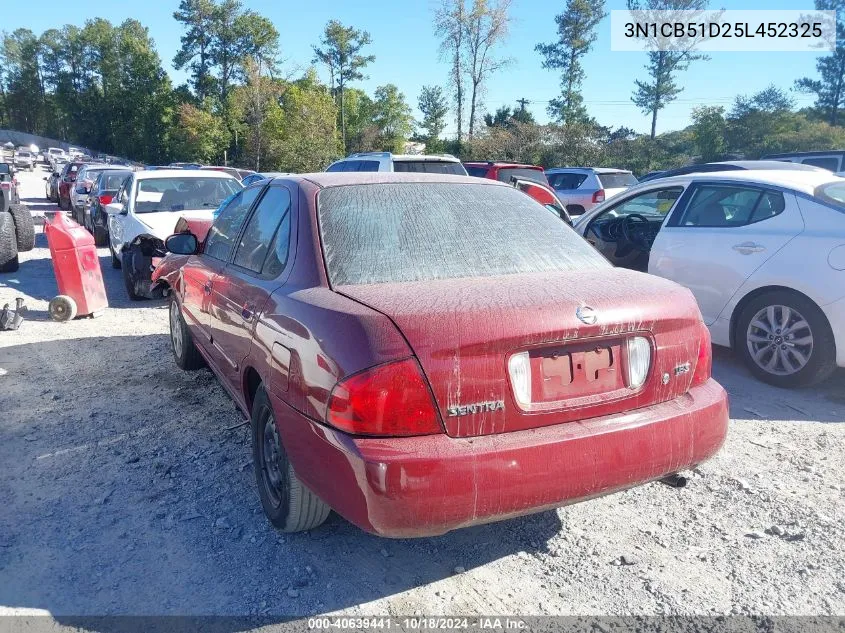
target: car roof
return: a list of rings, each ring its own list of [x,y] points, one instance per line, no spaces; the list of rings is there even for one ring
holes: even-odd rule
[[[546,172],[551,174],[558,173],[572,172],[581,173],[609,174],[618,174],[633,173],[629,170],[615,168],[599,167],[559,167],[557,168],[551,168],[546,170]]]
[[[510,185],[490,179],[485,179],[469,176],[412,172],[318,172],[314,173],[290,175],[274,180],[301,181],[306,180],[322,188],[338,186],[392,183],[444,183],[501,186],[509,187]]]
[[[531,169],[543,171],[543,167],[536,165],[503,161],[464,161],[463,164],[468,165],[482,167],[516,168]]]
[[[216,170],[186,169],[172,168],[166,168],[162,169],[156,169],[136,172],[136,179],[141,180],[152,178],[165,178],[169,177],[178,178],[183,178],[187,176],[194,176],[208,178],[232,179],[237,181],[238,179],[225,172]]]
[[[680,183],[716,180],[765,184],[792,189],[806,193],[812,194],[816,187],[829,182],[845,180],[825,170],[806,171],[802,170],[762,169],[763,170],[735,170],[729,171],[686,174],[648,181],[643,184],[643,188],[649,188],[655,186],[663,186],[674,183]]]
[[[446,154],[393,154],[389,152],[358,152],[337,160],[336,162],[340,162],[348,160],[359,160],[367,158],[386,158],[401,162],[406,161],[435,162],[447,162],[460,163],[461,161],[454,156]]]
[[[762,157],[764,159],[778,158],[801,157],[823,156],[830,155],[840,155],[845,154],[845,150],[839,149],[834,149],[825,151],[821,150],[817,151],[804,151],[788,152],[769,154]]]

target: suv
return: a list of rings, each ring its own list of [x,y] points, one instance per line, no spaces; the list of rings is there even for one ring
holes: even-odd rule
[[[845,150],[830,150],[828,151],[814,151],[772,154],[761,157],[762,160],[772,160],[796,163],[822,168],[838,174],[845,172]]]
[[[35,168],[36,158],[35,156],[29,149],[17,149],[14,154],[14,161],[15,167],[31,171]]]
[[[545,172],[550,185],[554,188],[570,215],[580,215],[591,209],[596,205],[638,183],[631,171],[609,168],[567,168],[552,168]]]
[[[0,163],[0,273],[17,272],[19,264],[18,253],[33,250],[35,237],[33,219],[28,207],[20,203],[14,166],[7,163]]]
[[[495,180],[502,182],[509,183],[515,178],[537,182],[548,187],[549,183],[542,167],[533,165],[505,162],[488,162],[467,162],[463,163],[468,175]]]
[[[411,172],[461,175],[465,176],[467,173],[460,161],[455,157],[449,154],[431,155],[407,155],[393,154],[389,152],[365,152],[352,154],[348,157],[332,163],[325,171],[330,172],[348,171],[361,172]]]

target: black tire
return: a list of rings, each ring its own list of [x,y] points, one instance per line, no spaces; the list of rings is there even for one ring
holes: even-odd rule
[[[254,468],[261,504],[266,516],[277,529],[286,532],[297,532],[309,530],[317,527],[325,521],[330,511],[330,507],[303,485],[296,475],[279,436],[272,407],[263,387],[259,387],[253,404],[251,420],[253,455]]]
[[[143,291],[143,281],[137,277],[139,269],[137,259],[143,257],[136,249],[124,247],[122,251],[121,261],[122,275],[125,288],[130,299],[134,301],[140,301],[147,298]]]
[[[109,239],[108,246],[111,257],[111,267],[114,269],[121,269],[121,261],[116,254]]]
[[[0,273],[8,273],[18,271],[19,267],[17,244],[14,222],[11,214],[6,212],[0,212]]]
[[[12,205],[9,209],[14,221],[18,252],[26,252],[32,250],[35,245],[35,233],[34,222],[30,211],[28,207],[24,205]]]
[[[793,388],[813,385],[826,379],[835,369],[836,348],[834,336],[826,317],[816,304],[801,294],[786,290],[772,290],[755,297],[744,306],[736,321],[734,333],[734,346],[752,373],[760,380],[781,388]],[[783,306],[789,308],[792,319],[786,330],[772,329],[771,334],[758,327],[753,328],[753,339],[749,340],[749,327],[762,310],[767,310],[770,306]],[[808,359],[804,365],[792,373],[777,373],[778,369],[785,370],[785,363],[776,362],[772,371],[768,371],[755,360],[752,348],[761,356],[761,362],[771,360],[779,344],[782,350],[792,348]],[[785,316],[781,308],[775,307],[773,312],[776,323]],[[809,333],[812,341],[809,347],[797,345],[798,340],[805,341]],[[790,352],[788,361],[794,366],[798,366],[797,356]],[[759,342],[766,338],[771,338],[771,343]],[[788,336],[799,336],[791,342]],[[766,325],[758,319],[755,323]]]
[[[176,297],[171,293],[169,312],[171,348],[173,352],[175,361],[178,367],[186,371],[191,371],[199,369],[205,366],[205,361],[196,346],[182,314]]]
[[[95,241],[95,245],[99,247],[107,246],[109,237],[108,233],[104,227],[100,227],[95,223],[93,226],[93,233]]]

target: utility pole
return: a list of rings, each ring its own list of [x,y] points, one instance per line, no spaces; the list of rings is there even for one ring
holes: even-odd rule
[[[520,106],[520,111],[525,112],[526,105],[531,101],[524,99],[526,98],[521,98],[516,101]]]

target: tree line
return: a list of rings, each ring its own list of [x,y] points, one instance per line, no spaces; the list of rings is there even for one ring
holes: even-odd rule
[[[632,81],[632,103],[651,119],[650,133],[640,134],[626,127],[606,127],[591,116],[582,94],[584,63],[596,40],[598,26],[607,14],[604,0],[567,0],[555,19],[556,39],[535,45],[539,65],[560,75],[560,94],[548,102],[549,124],[539,126],[524,99],[490,113],[483,102],[490,81],[514,61],[502,55],[512,20],[510,0],[441,0],[432,15],[432,26],[440,41],[439,54],[447,69],[444,85],[421,86],[416,102],[422,118],[415,121],[407,98],[393,83],[379,86],[370,94],[356,86],[377,61],[371,51],[370,33],[332,19],[318,38],[304,70],[290,71],[281,58],[278,32],[270,20],[244,7],[240,0],[181,0],[172,17],[182,25],[180,48],[171,63],[189,76],[185,84],[173,86],[146,27],[133,18],[116,25],[98,18],[36,34],[26,28],[3,34],[0,49],[0,126],[56,138],[155,165],[176,160],[235,164],[265,171],[316,171],[348,152],[379,150],[401,152],[409,140],[424,143],[428,153],[448,151],[462,158],[512,160],[552,166],[569,164],[626,167],[637,173],[699,161],[738,157],[753,158],[777,151],[845,147],[842,114],[845,91],[845,22],[837,23],[837,50],[817,60],[816,76],[803,78],[788,90],[772,86],[757,94],[737,96],[731,108],[704,106],[692,110],[692,124],[683,130],[656,134],[658,115],[683,92],[683,73],[706,57],[693,51],[649,51],[643,76]],[[705,10],[708,0],[627,0],[630,10]],[[817,9],[835,10],[845,21],[845,0],[816,0]],[[791,92],[815,95],[814,106],[796,111]],[[443,138],[450,120],[457,134]]]

